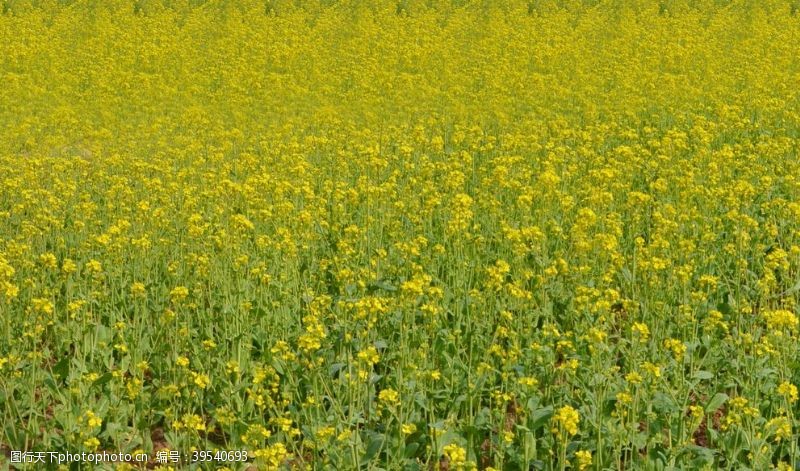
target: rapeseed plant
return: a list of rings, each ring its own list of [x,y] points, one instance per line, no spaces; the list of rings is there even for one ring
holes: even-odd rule
[[[66,451],[239,450],[244,464],[229,460],[214,465],[263,469],[796,469],[800,464],[798,437],[800,218],[800,92],[796,46],[800,25],[796,2],[785,0],[554,1],[347,0],[0,1],[0,317],[0,449]]]

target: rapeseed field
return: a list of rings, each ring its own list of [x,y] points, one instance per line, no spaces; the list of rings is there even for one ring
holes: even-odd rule
[[[0,30],[0,469],[439,470],[800,469],[798,386],[800,382],[800,2],[791,0],[1,0]],[[147,460],[97,463],[30,461],[39,452],[146,454]]]

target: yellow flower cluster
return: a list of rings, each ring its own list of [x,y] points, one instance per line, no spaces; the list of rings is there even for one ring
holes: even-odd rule
[[[218,463],[232,469],[662,469],[798,467],[797,360],[800,356],[800,93],[796,44],[800,33],[800,4],[795,0],[0,0],[0,446],[33,450],[223,449],[247,451],[247,462]]]
[[[553,416],[552,421],[552,432],[563,439],[566,436],[572,436],[577,434],[579,430],[580,416],[577,410],[568,405],[559,408]]]

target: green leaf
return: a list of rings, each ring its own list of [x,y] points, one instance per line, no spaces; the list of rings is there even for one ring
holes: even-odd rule
[[[722,302],[717,304],[717,310],[721,312],[722,314],[727,315],[732,315],[733,313],[733,309],[731,305],[727,302]]]
[[[527,402],[526,403],[526,407],[530,413],[532,413],[536,411],[540,401],[538,397],[536,396],[532,396],[534,397],[529,398]]]
[[[717,410],[729,399],[728,395],[724,393],[716,393],[712,398],[707,405],[705,409],[706,412],[709,413],[715,412]]]
[[[704,380],[709,380],[714,378],[715,376],[714,374],[708,371],[702,370],[698,370],[700,371],[695,372],[692,377],[695,379]]]
[[[392,292],[397,291],[397,287],[396,287],[387,281],[382,280],[371,284],[367,287],[373,291],[378,289],[383,290],[388,292]]]
[[[47,388],[51,390],[55,393],[58,394],[61,390],[61,389],[56,383],[52,377],[48,377],[44,379],[43,383]]]
[[[340,363],[335,363],[330,366],[329,368],[329,372],[330,376],[335,377],[336,377],[341,370],[347,365],[344,363],[338,362]]]
[[[18,450],[21,450],[25,448],[25,443],[27,440],[25,437],[25,432],[18,432],[17,427],[13,424],[7,424],[5,431],[5,435],[11,448]]]
[[[796,292],[800,291],[800,281],[798,281],[798,282],[788,289],[776,295],[772,296],[772,298],[781,298],[792,294]]]
[[[52,372],[58,379],[63,380],[67,379],[69,372],[70,360],[69,356],[63,358],[53,367]]]
[[[113,379],[113,374],[109,372],[103,375],[97,379],[92,383],[92,387],[102,388],[102,387]]]
[[[657,392],[654,396],[652,403],[654,408],[661,412],[673,412],[678,409],[678,406],[672,398],[666,394],[661,392]]]
[[[542,408],[537,409],[532,415],[531,420],[532,424],[530,428],[532,431],[536,431],[538,429],[542,426],[553,416],[554,410],[552,406],[547,406]]]
[[[420,447],[420,444],[416,442],[412,443],[410,443],[405,447],[404,456],[409,459],[415,458]]]
[[[713,462],[714,457],[714,453],[711,449],[695,445],[691,445],[687,447],[695,456],[695,458],[693,461],[694,465],[698,467],[709,465]]]
[[[367,447],[365,455],[365,460],[370,460],[375,457],[382,446],[384,441],[384,437],[380,434],[375,434]]]
[[[107,327],[99,324],[96,328],[96,338],[98,342],[102,342],[109,343],[113,340],[113,331]]]

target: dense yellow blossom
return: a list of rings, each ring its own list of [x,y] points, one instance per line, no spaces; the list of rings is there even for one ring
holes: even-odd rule
[[[243,462],[214,463],[232,469],[797,469],[797,360],[800,356],[800,111],[800,4],[795,0],[0,0],[0,418],[0,449],[34,451],[161,450],[239,450]]]
[[[565,433],[568,437],[577,434],[579,430],[580,416],[578,412],[570,406],[564,406],[559,408],[553,418],[553,433],[556,434]]]

